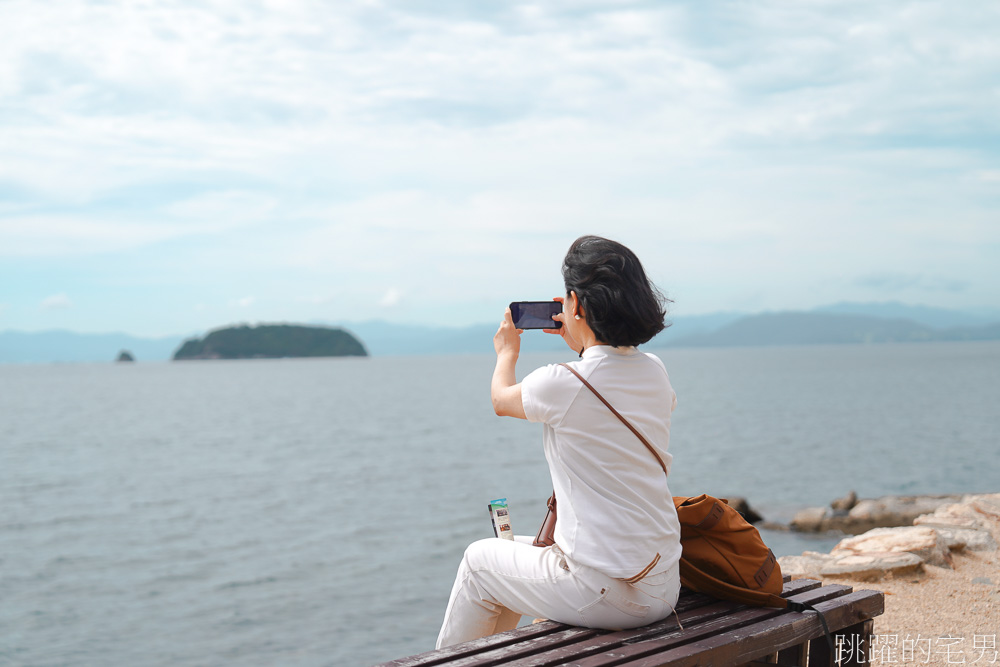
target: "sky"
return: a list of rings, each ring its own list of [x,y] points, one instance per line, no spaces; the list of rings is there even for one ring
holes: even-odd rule
[[[188,334],[239,322],[390,322],[456,325],[498,321],[508,301],[545,299],[561,295],[560,261],[574,238],[592,232],[632,247],[679,316],[724,311],[802,310],[842,301],[894,301],[959,309],[1000,309],[1000,3],[791,0],[691,2],[374,0],[363,2],[213,0],[158,2],[4,0],[0,5],[0,330],[118,331],[147,336]]]

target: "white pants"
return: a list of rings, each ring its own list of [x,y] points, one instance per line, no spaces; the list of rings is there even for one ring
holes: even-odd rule
[[[613,578],[568,559],[557,546],[544,548],[531,546],[532,537],[517,536],[516,541],[493,538],[477,541],[467,548],[457,574],[436,646],[440,648],[512,629],[519,623],[521,615],[540,617],[572,625],[606,629],[624,629],[638,627],[661,620],[671,614],[679,593],[680,584],[677,564],[651,574],[634,584]]]

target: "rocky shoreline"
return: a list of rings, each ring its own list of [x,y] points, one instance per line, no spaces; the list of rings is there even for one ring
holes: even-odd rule
[[[976,494],[937,504],[945,498],[933,497],[934,509],[914,517],[904,526],[871,528],[859,535],[845,537],[827,554],[812,552],[778,558],[784,575],[825,580],[852,587],[880,590],[885,596],[885,613],[875,619],[873,633],[862,646],[856,642],[850,649],[863,651],[861,664],[884,665],[909,665],[999,664],[997,636],[1000,623],[1000,494]],[[900,521],[909,516],[904,513],[897,516]]]
[[[960,494],[954,495],[888,496],[872,499],[858,499],[856,493],[852,491],[847,495],[832,502],[828,508],[809,508],[799,511],[790,522],[789,529],[801,532],[826,532],[837,531],[849,534],[860,534],[875,528],[911,525],[918,517],[935,511],[942,506],[961,502],[965,495]]]
[[[958,496],[891,497],[867,501],[852,500],[850,508],[836,507],[800,512],[789,526],[794,530],[816,531],[835,530],[857,534],[842,540],[827,554],[807,551],[800,556],[785,556],[778,559],[783,572],[795,578],[847,578],[862,581],[878,580],[886,576],[914,575],[924,570],[925,564],[950,569],[954,563],[953,553],[983,552],[996,553],[1000,536],[1000,493]]]

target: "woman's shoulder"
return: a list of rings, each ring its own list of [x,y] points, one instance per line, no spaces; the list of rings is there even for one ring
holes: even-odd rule
[[[656,382],[664,383],[669,386],[671,385],[670,376],[663,361],[657,355],[646,352],[644,355],[648,361],[649,372],[651,377],[656,377]]]
[[[571,371],[566,368],[563,363],[552,363],[537,368],[524,377],[522,381],[522,385],[529,385],[536,386],[543,385],[547,386],[558,385],[566,383],[568,379],[573,378]]]
[[[527,375],[521,382],[522,405],[529,421],[553,424],[559,420],[583,385],[567,368],[558,363],[539,367]]]
[[[653,361],[666,373],[666,368],[664,363],[658,356],[654,354],[649,352],[644,352],[645,356]]]
[[[579,379],[593,378],[595,371],[604,365],[606,360],[602,357],[592,356],[585,356],[581,359],[558,363],[553,363],[537,368],[526,376],[522,381],[522,386],[527,385],[534,389],[541,389],[547,392],[567,392],[571,395],[584,386]]]

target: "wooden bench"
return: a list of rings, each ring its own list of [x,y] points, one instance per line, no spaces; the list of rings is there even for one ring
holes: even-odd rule
[[[627,631],[594,630],[546,621],[465,643],[384,663],[383,667],[401,667],[518,665],[523,666],[571,665],[578,667],[600,667],[623,665],[634,667],[764,664],[824,666],[836,664],[816,613],[743,606],[683,590],[677,608],[683,631],[674,616],[654,624]],[[870,590],[853,591],[850,587],[836,584],[823,585],[818,581],[802,579],[784,582],[783,597],[814,605],[824,616],[841,655],[843,665],[866,665],[874,618],[884,612],[883,593]]]

